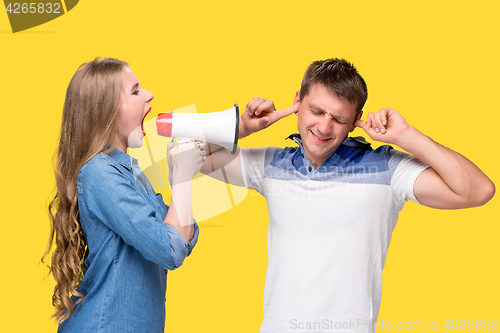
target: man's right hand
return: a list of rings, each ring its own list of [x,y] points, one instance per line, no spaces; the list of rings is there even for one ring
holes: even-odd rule
[[[245,112],[240,116],[239,129],[239,138],[242,138],[268,127],[280,119],[298,111],[298,103],[293,106],[276,112],[273,101],[258,97],[254,97],[247,104]]]

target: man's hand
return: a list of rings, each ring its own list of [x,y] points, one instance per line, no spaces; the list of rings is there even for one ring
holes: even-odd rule
[[[402,116],[393,109],[382,109],[376,113],[368,113],[366,121],[356,120],[355,125],[362,128],[373,140],[396,145],[418,158],[431,167],[422,172],[417,178],[414,185],[414,194],[420,203],[430,207],[442,209],[457,209],[483,205],[492,198],[495,192],[495,188],[493,184],[485,174],[470,161],[463,156],[452,150],[437,143],[408,124]]]
[[[370,137],[373,140],[400,146],[405,144],[405,137],[411,127],[399,113],[392,109],[382,109],[378,112],[374,113],[368,113],[366,122],[360,119],[355,122],[355,126],[362,128]]]
[[[239,131],[239,138],[242,138],[268,127],[280,119],[298,111],[298,104],[280,111],[276,111],[272,100],[266,100],[260,97],[255,97],[247,103],[245,112],[240,116]]]

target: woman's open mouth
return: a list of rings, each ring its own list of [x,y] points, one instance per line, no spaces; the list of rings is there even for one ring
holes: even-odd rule
[[[142,132],[145,137],[146,134],[144,128],[144,120],[147,115],[151,112],[151,107],[149,107],[149,108],[144,115],[142,121],[141,126]]]

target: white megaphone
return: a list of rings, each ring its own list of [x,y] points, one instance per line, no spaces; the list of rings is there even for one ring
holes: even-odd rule
[[[230,150],[232,154],[236,153],[239,133],[239,108],[236,103],[232,108],[220,112],[204,113],[176,113],[172,112],[158,114],[156,121],[158,135],[174,138],[186,138],[211,142],[224,147]]]

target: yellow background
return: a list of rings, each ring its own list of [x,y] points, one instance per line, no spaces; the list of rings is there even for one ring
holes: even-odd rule
[[[201,112],[225,110],[237,102],[243,107],[255,95],[273,99],[278,109],[290,106],[306,66],[313,60],[331,57],[345,57],[356,65],[368,83],[369,97],[364,111],[375,111],[383,107],[394,107],[413,125],[437,141],[458,151],[472,160],[499,186],[498,130],[499,50],[499,1],[259,1],[112,1],[82,0],[73,10],[53,21],[24,32],[11,34],[6,12],[0,12],[0,109],[2,113],[0,277],[1,312],[0,332],[56,332],[55,322],[50,319],[53,282],[39,261],[45,249],[49,230],[46,203],[55,185],[51,161],[57,143],[65,90],[72,75],[80,64],[97,56],[115,57],[128,61],[144,87],[155,94],[151,118],[159,113],[194,103]],[[500,319],[499,254],[499,195],[483,207],[458,211],[438,211],[409,203],[401,214],[387,258],[379,322],[421,322],[426,330],[429,321],[439,319],[440,330],[446,319]],[[169,274],[167,297],[167,332],[257,332],[262,319],[262,298],[267,258],[267,211],[264,199],[252,192],[236,208],[200,224],[201,236],[196,249],[182,268]],[[268,130],[242,140],[240,146],[285,145],[284,137],[296,130],[296,119],[293,115]]]

